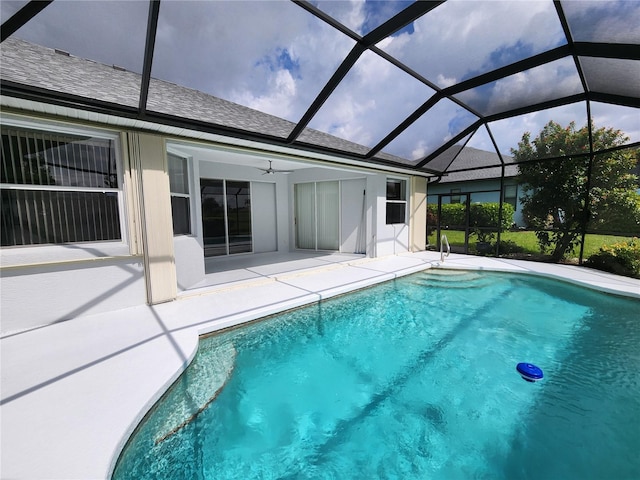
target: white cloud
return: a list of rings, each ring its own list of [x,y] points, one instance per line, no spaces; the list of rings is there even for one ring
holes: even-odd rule
[[[576,94],[582,91],[582,85],[572,58],[568,57],[527,71],[518,73],[497,81],[492,90],[490,99],[486,108],[488,114],[500,112],[519,107],[531,102],[538,103]]]
[[[510,149],[515,148],[525,132],[529,132],[534,139],[545,125],[552,120],[560,125],[567,126],[571,121],[575,122],[577,127],[579,128],[586,124],[586,107],[583,101],[578,103],[530,113],[525,115],[510,118],[490,123],[489,127],[495,139],[499,149],[503,154],[510,155]],[[479,148],[475,144],[472,139],[470,145]]]
[[[364,145],[373,146],[391,131],[399,123],[412,113],[434,93],[431,89],[403,72],[378,55],[367,51],[359,60],[310,124],[312,128],[318,129]]]
[[[355,43],[292,2],[259,2],[225,1],[184,2],[162,1],[152,75],[224,98],[297,122]],[[524,56],[556,46],[564,37],[552,2],[466,1],[449,0],[416,21],[413,30],[381,41],[378,46],[399,57],[418,72],[428,72],[427,77],[441,86],[449,86],[467,76],[485,70],[499,51],[508,60],[515,45]],[[141,70],[146,18],[149,6],[142,2],[59,2],[53,2],[20,31],[18,37],[108,64],[114,63],[136,71]],[[371,52],[364,54],[311,123],[313,127],[365,145],[376,143],[432,95],[433,91]],[[418,158],[460,131],[455,120],[461,113],[436,107],[423,121],[419,121],[392,145],[406,157]],[[574,91],[577,76],[565,75],[567,70],[543,67],[498,81],[489,100],[503,103],[560,87],[565,93]],[[574,119],[579,127],[587,121],[583,104],[493,123],[492,129],[503,152],[516,145],[525,129],[535,135],[549,119],[565,124]],[[359,32],[393,13],[378,5],[373,9],[362,0],[323,3],[322,8]],[[640,126],[637,109],[623,109],[603,104],[593,108],[595,123],[619,128],[629,133],[633,141],[640,141]],[[621,20],[619,16],[609,16],[598,28]],[[483,91],[470,92],[470,101],[480,101]],[[10,11],[11,2],[2,2],[3,15]],[[640,7],[631,10],[631,20],[640,14]],[[474,140],[487,145],[486,139]],[[490,108],[502,108],[496,103]]]
[[[290,2],[213,2],[192,2],[189,9],[182,8],[181,2],[162,3],[153,75],[170,80],[179,75],[178,81],[186,85],[226,99],[236,100],[247,99],[252,107],[260,106],[265,112],[297,122],[353,45],[351,40]],[[287,82],[283,83],[281,70],[289,70],[291,78],[295,80],[295,88],[288,93],[294,96],[282,101]]]
[[[429,148],[425,141],[421,140],[414,147],[411,152],[410,159],[413,160],[418,160],[426,156],[426,155],[429,151]]]
[[[456,84],[456,79],[453,77],[446,77],[442,74],[438,74],[436,80],[436,84],[442,88],[445,88],[450,86]]]
[[[292,99],[296,97],[297,87],[296,82],[289,71],[281,69],[268,79],[269,85],[266,93],[262,95],[256,95],[246,90],[235,92],[231,92],[230,99],[235,102],[256,110],[264,112],[278,111],[281,117],[288,118],[296,106],[292,104]]]
[[[450,0],[414,22],[414,33],[410,35],[406,33],[394,38],[381,47],[433,81],[440,79],[448,82],[452,79],[459,81],[473,72],[485,71],[490,62],[490,54],[501,51],[508,54],[508,47],[518,46],[537,53],[554,46],[564,37],[552,2],[480,1],[471,2]]]
[[[592,117],[596,128],[604,127],[608,127],[621,130],[628,136],[631,142],[636,142],[640,141],[640,109],[638,108],[620,106],[594,102],[591,106]]]

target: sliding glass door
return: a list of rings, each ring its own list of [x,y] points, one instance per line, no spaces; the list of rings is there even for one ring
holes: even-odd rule
[[[242,253],[252,251],[252,236],[250,182],[212,179],[200,179],[204,247],[205,257]]]
[[[328,182],[306,183],[296,184],[294,188],[295,198],[296,247],[302,249],[325,250],[339,250],[340,246],[339,212],[340,204],[339,200],[340,194],[338,180]]]

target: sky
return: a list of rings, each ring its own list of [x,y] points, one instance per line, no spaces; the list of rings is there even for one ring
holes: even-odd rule
[[[181,1],[163,0],[161,4],[152,76],[229,100],[297,123],[356,42],[289,1]],[[567,43],[551,0],[511,1],[449,0],[377,45],[380,50],[399,59],[439,89]],[[372,148],[435,93],[435,91],[371,51],[361,56],[308,126]],[[113,64],[141,73],[148,6],[143,0],[113,1],[82,1],[56,0],[17,33],[17,37],[109,65]],[[480,114],[500,113],[510,106],[523,106],[529,98],[542,101],[579,92],[583,89],[572,58],[513,75],[456,96]],[[562,2],[575,38],[584,41],[606,41],[640,44],[640,1],[577,1]],[[383,150],[414,161],[422,158],[473,123],[478,117],[455,103],[445,99]],[[322,0],[312,3],[356,33],[364,36],[412,2]],[[502,152],[509,153],[526,130],[535,135],[551,119],[565,125],[574,120],[578,126],[586,125],[586,107],[582,103],[492,123],[490,128]],[[640,141],[639,110],[594,103],[592,111],[596,125],[623,129],[633,141]],[[26,2],[0,1],[3,22]],[[493,149],[487,134],[477,134],[468,145],[487,150]],[[640,61],[631,62],[631,79],[637,69],[640,79]]]

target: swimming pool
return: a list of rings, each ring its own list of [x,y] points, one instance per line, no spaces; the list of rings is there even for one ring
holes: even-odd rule
[[[640,477],[640,320],[640,301],[603,294],[548,279],[509,274],[429,270],[203,339],[193,363],[145,419],[124,450],[114,472],[114,479],[384,478],[423,479],[491,478],[496,479],[532,478],[628,479]],[[523,381],[514,367],[525,360],[543,368],[546,377],[536,384]]]

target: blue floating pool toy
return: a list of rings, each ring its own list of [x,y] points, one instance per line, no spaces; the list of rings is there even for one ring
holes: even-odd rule
[[[517,369],[518,373],[522,376],[523,379],[529,382],[534,382],[543,379],[543,373],[541,369],[535,365],[528,363],[517,363]]]

